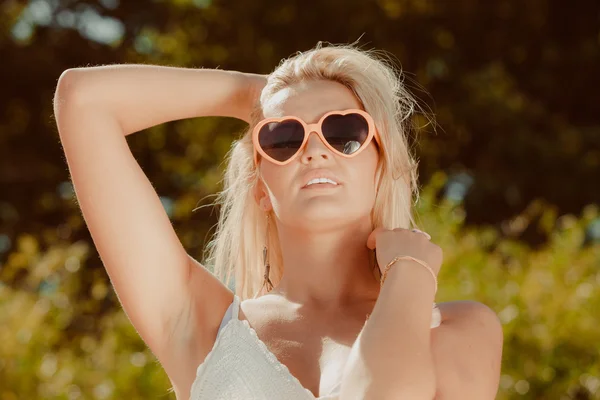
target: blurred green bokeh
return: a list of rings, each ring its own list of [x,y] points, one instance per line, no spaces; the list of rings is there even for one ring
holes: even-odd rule
[[[447,179],[443,173],[437,173],[423,191],[418,208],[421,224],[444,250],[444,264],[441,274],[437,302],[461,299],[477,300],[495,309],[504,325],[505,339],[501,385],[498,399],[528,398],[537,399],[595,399],[599,397],[600,347],[600,325],[596,322],[600,303],[600,272],[597,267],[600,260],[600,245],[583,246],[586,225],[598,217],[598,206],[587,206],[580,217],[564,215],[557,219],[552,208],[536,202],[507,223],[515,235],[527,227],[535,217],[541,217],[547,224],[538,223],[534,228],[546,231],[550,238],[547,244],[534,251],[510,237],[501,238],[493,228],[464,228],[464,208],[450,200],[436,201],[435,196]],[[70,399],[74,398],[121,399],[175,398],[169,392],[169,381],[151,352],[147,349],[123,312],[114,306],[117,302],[107,277],[101,270],[89,270],[85,265],[96,250],[85,241],[56,243],[44,251],[34,235],[21,235],[2,272],[4,279],[10,279],[25,270],[20,286],[0,285],[0,399]]]
[[[307,50],[321,40],[337,43],[359,40],[363,47],[389,50],[401,63],[412,89],[431,107],[441,128],[436,135],[424,129],[414,143],[420,162],[421,199],[418,204],[419,223],[445,251],[437,302],[473,299],[494,308],[503,323],[505,338],[499,399],[600,399],[600,183],[600,106],[595,88],[600,87],[600,4],[595,0],[566,3],[555,0],[536,0],[525,3],[491,0],[480,5],[470,1],[393,0],[253,1],[170,0],[141,2],[32,0],[0,3],[0,70],[3,79],[0,99],[0,399],[174,399],[167,376],[122,311],[79,211],[52,115],[52,95],[61,72],[70,67],[118,63],[138,63],[231,69],[268,74],[281,59],[299,50]],[[201,118],[161,125],[127,137],[134,154],[157,190],[184,246],[199,261],[218,214],[209,207],[191,211],[220,189],[222,158],[245,124],[227,118]],[[417,91],[414,81],[425,87],[431,97]]]

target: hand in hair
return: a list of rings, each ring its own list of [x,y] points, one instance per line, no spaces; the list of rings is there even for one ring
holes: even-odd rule
[[[391,230],[381,227],[377,227],[369,236],[367,240],[367,247],[376,251],[377,262],[382,273],[387,264],[397,256],[410,256],[423,261],[428,264],[437,276],[439,273],[443,258],[443,253],[441,248],[430,240],[431,238],[427,233],[420,231],[412,231],[408,229],[398,228]],[[405,261],[412,262],[410,260],[401,260],[400,263]]]

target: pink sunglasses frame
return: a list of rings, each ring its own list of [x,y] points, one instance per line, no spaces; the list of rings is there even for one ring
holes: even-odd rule
[[[346,158],[350,158],[354,157],[364,150],[373,138],[374,138],[381,149],[381,142],[372,117],[366,111],[358,109],[347,109],[340,111],[332,111],[325,114],[321,117],[317,123],[313,124],[308,124],[298,117],[292,116],[286,116],[278,118],[269,118],[261,120],[254,128],[252,134],[252,138],[254,150],[254,164],[258,165],[258,156],[260,154],[264,158],[273,163],[282,166],[291,162],[302,153],[302,149],[306,146],[310,133],[315,132],[318,134],[322,142],[335,154]],[[364,117],[368,125],[368,135],[365,141],[357,151],[349,155],[340,152],[331,146],[325,138],[322,131],[322,123],[329,115],[346,115],[356,113]],[[280,122],[291,119],[297,121],[303,125],[305,134],[303,141],[297,152],[287,160],[282,162],[274,159],[264,152],[259,143],[258,135],[260,131],[266,124],[274,122]]]

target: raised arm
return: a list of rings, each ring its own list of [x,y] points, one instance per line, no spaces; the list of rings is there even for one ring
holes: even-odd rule
[[[248,120],[252,101],[264,84],[264,76],[229,71],[202,69],[188,69],[140,65],[117,65],[113,66],[71,69],[64,72],[59,79],[54,101],[54,110],[60,137],[79,205],[96,247],[123,308],[137,331],[163,365],[180,398],[187,398],[197,364],[202,361],[212,346],[221,319],[233,296],[230,290],[201,265],[187,254],[173,228],[156,192],[130,151],[125,136],[132,133],[164,122],[198,116],[229,116]]]
[[[68,69],[61,75],[55,98],[55,110],[57,116],[65,102],[98,106],[110,114],[119,124],[124,136],[168,121],[203,116],[227,116],[249,121],[252,102],[264,85],[265,79],[264,75],[212,69],[194,69],[132,64]]]

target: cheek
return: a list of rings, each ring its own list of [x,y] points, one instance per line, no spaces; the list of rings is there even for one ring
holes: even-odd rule
[[[365,150],[364,155],[361,159],[361,165],[359,166],[359,170],[361,173],[365,182],[369,182],[366,186],[374,188],[376,187],[377,171],[379,160],[379,155],[377,146],[373,143],[371,143],[368,149]]]
[[[376,190],[376,164],[372,160],[367,163],[362,163],[356,166],[357,167],[352,175],[354,177],[356,184],[353,191],[355,196],[358,196],[366,201],[370,201],[375,198]]]
[[[268,162],[263,162],[261,165],[261,177],[268,188],[269,192],[275,196],[279,196],[285,193],[293,183],[293,175],[288,168],[272,164]]]

